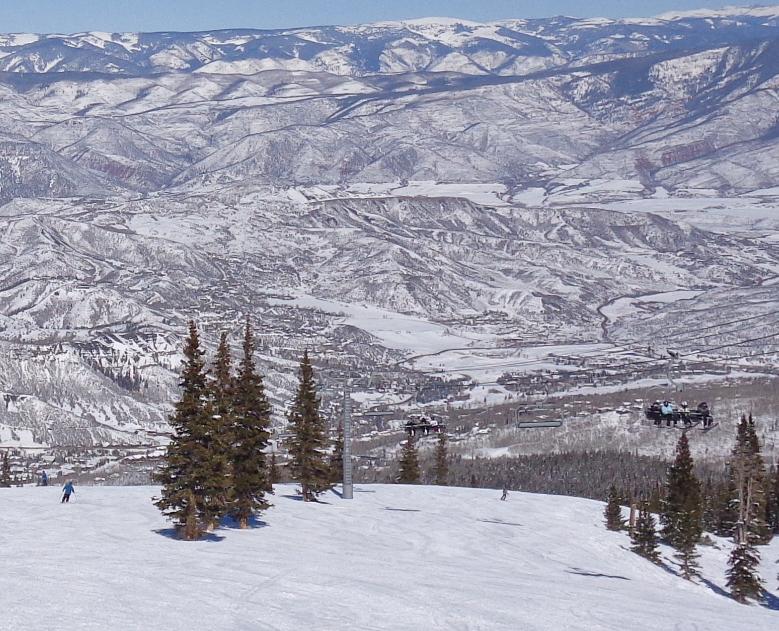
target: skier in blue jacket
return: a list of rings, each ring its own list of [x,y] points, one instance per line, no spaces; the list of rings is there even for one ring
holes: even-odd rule
[[[69,480],[63,488],[63,495],[61,503],[69,503],[70,495],[75,493],[74,485],[72,480]]]

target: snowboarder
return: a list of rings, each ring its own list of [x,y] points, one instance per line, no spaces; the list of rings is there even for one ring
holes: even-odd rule
[[[508,491],[505,485],[504,484],[502,492],[501,501],[507,501]]]
[[[70,495],[75,493],[74,485],[72,480],[69,480],[63,488],[63,494],[62,498],[61,503],[69,503]]]

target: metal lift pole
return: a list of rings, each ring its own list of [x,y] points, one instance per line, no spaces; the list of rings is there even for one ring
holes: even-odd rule
[[[347,378],[344,383],[343,418],[343,476],[342,499],[353,499],[353,484],[352,467],[351,444],[351,413],[350,380]]]

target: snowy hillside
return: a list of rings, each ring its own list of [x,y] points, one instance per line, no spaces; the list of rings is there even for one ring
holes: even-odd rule
[[[210,540],[191,544],[169,538],[164,521],[149,500],[154,488],[79,487],[71,505],[59,505],[57,489],[2,489],[0,524],[2,558],[0,628],[33,631],[49,629],[85,630],[166,628],[170,631],[209,628],[217,629],[294,631],[305,628],[336,631],[348,628],[392,631],[469,629],[545,631],[551,629],[606,631],[672,629],[716,629],[767,631],[776,627],[778,544],[763,549],[763,574],[772,593],[771,608],[738,605],[722,592],[728,542],[702,548],[703,580],[690,584],[677,576],[674,562],[666,560],[666,569],[656,567],[627,550],[627,535],[604,530],[601,503],[570,498],[511,493],[507,502],[499,502],[499,492],[451,488],[384,486],[361,486],[350,503],[330,494],[323,505],[308,505],[290,498],[293,486],[278,487],[274,507],[266,513],[267,524],[244,532],[224,527]]]
[[[262,331],[259,360],[267,376],[277,418],[282,418],[296,359],[306,346],[329,371],[358,370],[363,376],[361,403],[415,402],[419,384],[436,377],[474,379],[490,384],[435,402],[506,402],[513,393],[495,382],[503,372],[557,370],[559,351],[570,357],[562,372],[583,372],[579,356],[613,364],[651,361],[645,350],[675,347],[692,362],[715,361],[715,369],[772,372],[779,347],[771,337],[779,311],[779,117],[779,9],[733,9],[710,13],[621,20],[555,18],[482,24],[442,18],[339,27],[144,34],[0,35],[0,352],[0,446],[85,447],[95,444],[154,446],[175,393],[180,341],[187,318],[198,319],[208,346],[250,312]],[[711,327],[702,342],[692,338],[702,316]],[[727,323],[753,314],[764,318],[744,328]],[[594,382],[593,374],[577,374],[577,384]],[[656,356],[653,378],[666,372]]]

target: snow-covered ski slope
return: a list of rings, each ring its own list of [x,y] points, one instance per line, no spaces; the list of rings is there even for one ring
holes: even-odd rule
[[[511,493],[507,502],[499,501],[500,491],[432,487],[360,486],[351,502],[326,494],[323,505],[307,505],[295,500],[293,486],[280,486],[265,526],[248,530],[220,529],[213,540],[189,543],[166,537],[166,523],[148,499],[157,491],[147,487],[80,487],[71,505],[60,505],[57,488],[0,489],[0,629],[13,631],[60,630],[284,630],[469,630],[547,631],[552,630],[776,630],[779,611],[761,606],[741,606],[722,594],[727,549],[702,548],[704,581],[692,585],[675,575],[674,566],[658,568],[627,551],[627,535],[606,531],[602,524],[603,504],[582,499]],[[778,544],[764,549],[763,572],[776,602]]]

